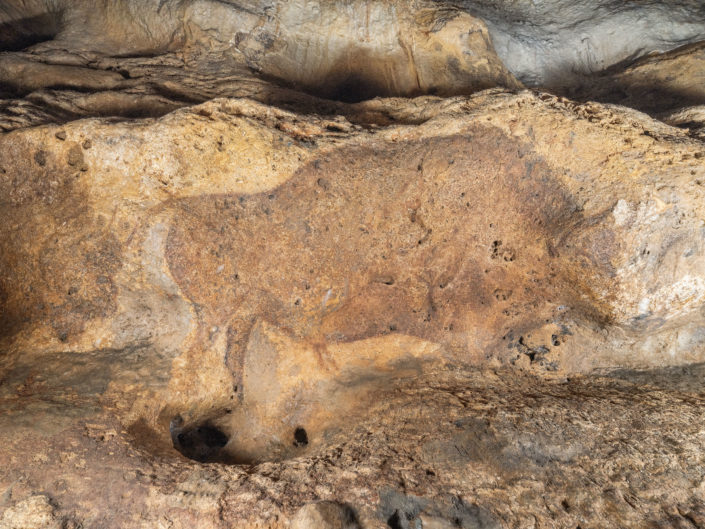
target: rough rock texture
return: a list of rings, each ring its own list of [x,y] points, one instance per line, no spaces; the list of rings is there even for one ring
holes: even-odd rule
[[[590,2],[578,2],[570,0],[463,0],[459,4],[468,11],[486,22],[499,57],[518,78],[529,85],[564,90],[583,84],[586,76],[602,71],[615,64],[629,62],[651,52],[665,52],[685,44],[705,39],[705,7],[698,0],[681,0],[625,2],[621,0],[598,0]]]
[[[558,490],[605,466],[615,429],[632,436],[630,416],[647,413],[647,403],[633,394],[638,388],[582,378],[566,381],[565,374],[616,366],[649,367],[703,361],[703,340],[702,145],[684,133],[624,109],[577,105],[548,96],[494,92],[467,99],[426,99],[428,118],[423,124],[364,128],[340,119],[309,118],[241,100],[218,100],[159,119],[118,124],[91,120],[15,131],[0,138],[3,156],[3,369],[5,502],[41,488],[76,524],[149,524],[161,516],[186,526],[193,516],[254,517],[269,525],[285,523],[300,504],[317,499],[342,501],[371,521],[404,515],[448,518],[453,508],[491,524],[524,525],[524,519],[553,517],[551,502],[498,503],[497,489],[509,493],[518,471],[536,473],[532,457]],[[650,422],[671,421],[678,436],[664,449],[662,425],[651,437],[634,438],[639,464],[658,465],[660,451],[695,471],[671,486],[669,480],[622,478],[642,510],[625,517],[622,526],[687,514],[660,507],[677,504],[701,516],[699,388],[689,389],[685,400],[667,386],[660,391]],[[591,485],[583,499],[566,499],[565,515],[598,524],[612,507],[597,508],[588,498],[605,494],[603,485]],[[264,485],[267,506],[254,507],[250,482],[274,471],[287,500]],[[420,103],[390,100],[358,105],[362,111],[408,114]],[[577,391],[598,397],[613,392],[622,412],[564,397]],[[474,374],[462,366],[524,369],[560,379],[549,383],[503,371]],[[297,470],[337,454],[312,490]],[[464,484],[466,469],[478,459],[497,458],[499,467]],[[252,469],[188,464],[173,447],[194,460],[244,464],[285,460]],[[175,509],[173,491],[192,479],[197,501]],[[523,387],[538,386],[540,406],[523,404]],[[481,385],[487,377],[500,377],[514,396]],[[407,444],[421,451],[408,462],[394,451]],[[344,459],[349,442],[367,456],[356,462]],[[515,418],[505,424],[486,417],[499,409]],[[566,418],[580,410],[589,416],[576,427]],[[470,446],[457,448],[456,436],[470,436]],[[380,459],[377,470],[367,468],[371,454]],[[581,454],[590,454],[590,463],[570,463]],[[84,478],[110,481],[109,490]],[[454,417],[447,399],[466,415]],[[490,419],[491,434],[476,429]],[[625,454],[619,465],[637,465]],[[490,402],[477,408],[479,394]]]
[[[702,88],[703,66],[705,62],[705,46],[701,43],[696,43],[662,54],[655,53],[625,66],[613,67],[595,76],[589,90],[590,95],[602,101],[628,106],[651,114],[673,125],[695,128],[692,124],[702,122],[696,118],[680,119],[671,116],[695,111],[705,103],[705,93]],[[588,97],[588,90],[584,89],[575,95]]]
[[[0,10],[0,170],[0,528],[177,527],[344,528],[705,527],[705,368],[705,177],[700,43],[702,31],[702,7],[694,2],[599,3],[590,20],[584,7],[568,2],[477,2],[465,5],[399,1],[229,2],[150,2],[5,2]],[[669,28],[658,36],[627,30],[645,23]],[[558,95],[524,89],[521,83],[553,89]],[[621,40],[601,39],[619,26]]]
[[[485,23],[456,8],[423,1],[409,7],[406,2],[369,1],[347,2],[281,2],[277,4],[235,3],[204,0],[182,2],[127,0],[96,5],[92,2],[36,2],[0,9],[0,20],[16,29],[0,39],[6,49],[39,37],[37,29],[26,21],[54,17],[56,33],[27,52],[0,54],[0,87],[9,97],[0,107],[0,127],[7,129],[87,115],[101,115],[134,117],[161,115],[187,103],[209,99],[216,96],[245,97],[276,104],[298,102],[303,96],[291,88],[334,100],[358,101],[376,96],[455,95],[497,86],[516,88],[521,85],[496,56]]]
[[[492,87],[521,88],[521,83],[579,99],[621,103],[652,113],[703,102],[699,94],[699,58],[671,50],[705,38],[705,10],[696,0],[627,2],[608,0],[588,4],[567,0],[534,1],[478,0],[450,5],[441,2],[339,1],[294,2],[130,0],[104,2],[35,0],[0,4],[0,108],[0,128],[6,130],[88,116],[152,117],[217,97],[246,97],[280,107],[315,113],[352,114],[345,105],[327,103],[302,94],[353,102],[378,96],[457,95]],[[632,61],[646,57],[646,66],[629,67]]]
[[[160,435],[141,425],[125,429],[110,411],[114,407],[99,393],[88,397],[88,373],[82,373],[83,386],[70,379],[57,380],[60,385],[68,383],[84,396],[79,407],[75,397],[52,388],[38,374],[32,387],[26,387],[21,408],[3,415],[3,502],[7,507],[0,522],[3,527],[160,527],[299,527],[302,519],[328,519],[323,527],[418,527],[461,527],[701,527],[705,518],[705,495],[702,369],[607,377],[576,377],[552,383],[507,372],[468,373],[448,367],[399,380],[393,389],[386,383],[362,414],[337,416],[336,427],[314,437],[292,459],[250,467],[198,463],[181,457],[154,442]],[[309,512],[321,500],[340,503],[339,511]]]

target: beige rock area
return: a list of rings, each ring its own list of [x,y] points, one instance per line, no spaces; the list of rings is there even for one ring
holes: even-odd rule
[[[581,72],[556,95],[525,87],[497,54],[492,40],[517,47],[469,5],[395,1],[187,2],[50,2],[0,2],[0,194],[0,528],[287,528],[296,529],[705,528],[705,151],[701,43],[647,51],[642,57],[611,63],[598,72]],[[481,1],[478,6],[495,14],[512,3]],[[674,2],[684,13],[696,3]]]

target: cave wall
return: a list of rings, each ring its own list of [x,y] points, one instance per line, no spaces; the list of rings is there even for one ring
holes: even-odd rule
[[[0,3],[0,267],[0,528],[197,527],[340,528],[705,527],[702,364],[705,359],[705,281],[702,50],[705,14],[699,2],[474,1],[457,3],[348,0],[272,2],[176,1],[36,1]]]

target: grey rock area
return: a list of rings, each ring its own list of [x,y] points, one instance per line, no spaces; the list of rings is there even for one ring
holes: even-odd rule
[[[590,2],[578,2],[571,0],[465,0],[460,3],[468,12],[484,20],[488,27],[498,55],[513,74],[528,86],[553,90],[571,90],[586,82],[586,78],[619,63],[627,63],[651,53],[662,53],[705,38],[705,6],[697,0],[680,0],[625,2],[621,0],[598,0]]]

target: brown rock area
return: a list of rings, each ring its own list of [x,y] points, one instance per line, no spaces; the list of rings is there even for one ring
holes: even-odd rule
[[[425,2],[330,1],[300,2],[47,2],[35,0],[0,5],[0,187],[0,529],[57,528],[485,529],[490,528],[705,528],[705,168],[699,79],[702,43],[652,53],[591,72],[592,54],[560,90],[576,100],[524,88],[494,50],[519,50],[511,19],[486,24],[478,13],[497,14],[504,3],[481,1],[480,9]],[[599,57],[620,57],[640,42],[637,37]],[[517,2],[513,9],[531,14],[529,2]],[[568,18],[559,33],[570,41]],[[541,74],[556,80],[558,66]]]
[[[422,124],[367,127],[293,114],[242,100],[218,100],[155,120],[109,123],[93,120],[19,130],[3,136],[3,344],[3,496],[10,521],[40,502],[58,524],[149,526],[165,520],[178,525],[287,525],[299,507],[314,501],[338,501],[345,523],[403,527],[418,518],[425,526],[522,527],[532,519],[597,525],[618,511],[622,526],[702,516],[701,395],[697,368],[668,371],[657,389],[635,383],[636,373],[592,375],[599,368],[648,368],[702,361],[703,270],[700,142],[628,110],[576,104],[545,95],[493,93],[444,101],[427,99],[427,118]],[[403,99],[360,104],[360,111],[408,113]]]

